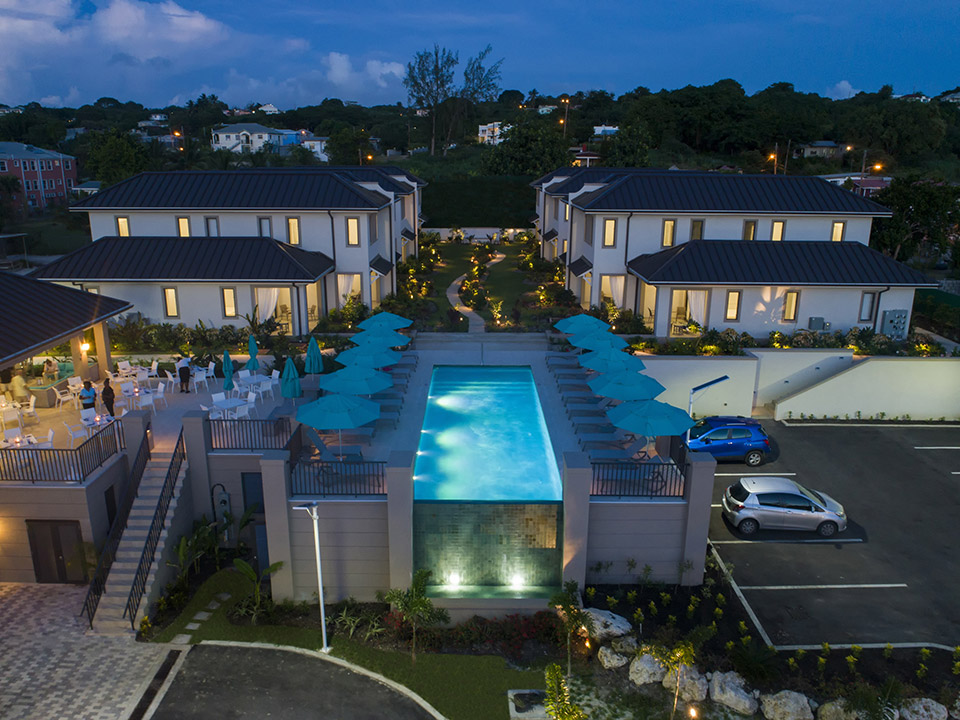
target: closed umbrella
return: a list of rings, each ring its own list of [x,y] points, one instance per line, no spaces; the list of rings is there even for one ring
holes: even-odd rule
[[[362,367],[379,368],[395,365],[402,359],[401,354],[388,348],[382,348],[374,344],[367,344],[345,350],[336,356],[337,362],[347,366],[353,365]]]
[[[662,436],[679,436],[695,424],[686,412],[669,404],[653,400],[638,400],[640,401],[625,402],[607,411],[607,417],[615,426],[635,434],[649,437]]]
[[[322,355],[318,344],[316,338],[311,336],[308,346],[305,362],[305,373],[310,374],[319,374],[323,371]]]
[[[645,365],[639,357],[625,352],[609,348],[587,353],[580,356],[579,361],[582,367],[600,372],[615,372],[621,370],[641,371],[645,369]]]
[[[348,366],[343,369],[332,373],[319,376],[318,385],[321,389],[333,393],[341,393],[351,395],[369,395],[384,390],[393,386],[393,379],[387,374],[368,367]]]
[[[359,427],[378,418],[381,409],[376,402],[359,397],[337,394],[328,394],[315,401],[302,405],[297,411],[296,418],[298,422],[320,430],[337,430],[340,440],[340,449],[342,455],[342,430]]]
[[[410,338],[399,333],[393,330],[381,329],[377,330],[365,331],[354,335],[350,339],[354,344],[359,345],[375,344],[384,347],[404,346],[410,342]]]
[[[580,334],[598,330],[603,331],[610,328],[609,324],[593,316],[585,314],[581,314],[558,320],[553,326],[562,333],[571,334]]]
[[[280,388],[282,397],[287,398],[294,399],[302,396],[302,390],[300,382],[300,376],[292,356],[287,358],[284,367],[280,380]]]
[[[248,344],[249,359],[245,367],[249,371],[253,372],[259,369],[260,365],[257,359],[258,347],[254,335],[250,333]]]
[[[627,347],[628,343],[619,336],[603,331],[597,331],[573,336],[568,340],[572,345],[587,350],[594,350],[611,349],[618,350]]]
[[[601,375],[588,381],[588,386],[597,394],[606,397],[625,401],[650,400],[665,391],[665,387],[653,378],[634,371],[624,370]]]
[[[362,330],[396,330],[410,326],[413,321],[398,315],[385,311],[373,315],[356,325]]]
[[[228,392],[234,389],[233,376],[233,363],[229,355],[229,352],[225,350],[223,358],[223,366],[224,382],[223,387],[224,391]]]

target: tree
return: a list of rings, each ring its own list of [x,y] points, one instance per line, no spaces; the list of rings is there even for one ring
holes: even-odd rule
[[[365,131],[346,128],[331,135],[326,147],[326,151],[332,165],[359,165],[364,164],[364,158],[373,151],[369,141],[369,136]]]
[[[484,170],[490,174],[539,176],[558,167],[569,165],[567,143],[564,139],[559,125],[550,120],[534,116],[526,119],[509,129],[504,135],[504,140],[484,157]]]
[[[617,133],[603,142],[600,153],[602,165],[609,167],[645,167],[648,163],[648,149],[649,139],[645,131],[638,125],[621,125]]]
[[[10,175],[0,176],[0,231],[2,231],[6,221],[12,217],[13,213],[13,199],[16,194],[21,192],[21,183],[18,177]]]
[[[429,570],[422,568],[415,572],[412,583],[409,589],[392,589],[385,593],[378,593],[378,599],[382,602],[387,602],[391,604],[404,622],[410,625],[412,630],[412,662],[416,662],[416,642],[418,628],[431,626],[435,624],[449,622],[449,614],[445,609],[434,607],[432,600],[426,596],[426,586],[431,574]]]
[[[547,667],[545,674],[546,688],[545,708],[548,715],[556,720],[587,720],[588,716],[580,706],[571,701],[569,690],[562,674],[559,664],[553,663]]]
[[[592,617],[585,613],[580,603],[578,584],[575,580],[565,582],[561,591],[553,595],[548,601],[548,605],[556,609],[566,633],[567,663],[567,677],[572,674],[572,639],[574,634],[580,634],[585,628],[589,633],[592,623]]]
[[[103,133],[93,138],[87,163],[87,169],[105,186],[111,185],[130,177],[144,170],[147,164],[147,156],[143,144],[128,134],[113,130],[107,133]]]
[[[668,672],[677,674],[676,686],[671,718],[673,720],[676,712],[682,678],[682,671],[684,666],[692,666],[694,662],[695,650],[693,643],[687,639],[679,642],[672,648],[656,645],[644,645],[641,649],[641,654],[649,654],[656,658]]]
[[[957,236],[960,219],[960,189],[950,186],[913,178],[895,178],[889,187],[881,191],[874,199],[892,210],[894,215],[889,218],[879,218],[873,222],[870,245],[895,259],[902,257],[907,260],[919,251],[944,253]]]

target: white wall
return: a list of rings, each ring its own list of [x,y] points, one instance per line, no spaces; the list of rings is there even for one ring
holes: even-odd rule
[[[863,418],[875,417],[884,412],[886,419],[908,415],[914,420],[939,419],[960,419],[960,358],[911,358],[873,357],[856,364],[848,370],[782,400],[776,404],[775,419],[799,418],[801,414],[819,417],[854,417],[858,411]]]
[[[657,356],[653,355],[640,355],[646,366],[645,373],[659,381],[667,390],[655,399],[687,410],[690,388],[728,374],[730,379],[703,392],[694,400],[694,412],[698,418],[709,415],[739,415],[750,417],[754,388],[756,380],[758,359],[754,357]]]
[[[853,351],[848,349],[788,349],[757,348],[746,351],[749,355],[759,358],[754,405],[760,406],[772,403],[813,385],[837,373],[850,368],[853,363]]]

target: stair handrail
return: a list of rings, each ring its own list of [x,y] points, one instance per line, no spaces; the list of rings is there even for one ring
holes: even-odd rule
[[[95,614],[104,591],[109,573],[116,556],[116,552],[129,519],[129,515],[139,490],[139,486],[147,464],[151,458],[149,440],[145,433],[130,470],[130,475],[125,492],[103,547],[86,596],[80,615],[86,614],[91,629]]]
[[[185,448],[182,427],[181,429],[160,494],[157,505],[133,581],[123,617],[129,617],[132,629],[136,630],[135,625],[136,614],[143,596],[156,549],[165,523],[167,511],[173,496],[176,484],[185,455]]]

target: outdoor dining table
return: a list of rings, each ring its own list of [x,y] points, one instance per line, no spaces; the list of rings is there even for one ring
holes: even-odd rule
[[[153,394],[151,390],[146,388],[135,387],[131,389],[122,389],[121,391],[124,397],[130,399],[136,405],[138,409],[141,407],[140,400],[143,396]]]
[[[109,415],[96,415],[92,418],[81,417],[81,422],[91,435],[92,434],[105,427],[114,421],[113,417]]]
[[[9,440],[0,440],[0,449],[13,449],[23,447],[28,447],[32,445],[37,445],[38,441],[35,436],[30,434],[19,436],[19,439]]]
[[[232,411],[239,407],[247,404],[246,399],[236,398],[224,398],[226,399],[214,401],[213,406],[225,413]]]

